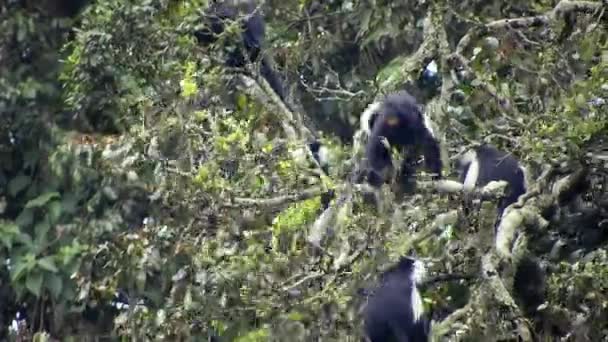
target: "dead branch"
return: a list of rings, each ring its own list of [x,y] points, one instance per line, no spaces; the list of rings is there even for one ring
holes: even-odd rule
[[[270,86],[266,80],[259,75],[254,79],[246,75],[240,74],[241,81],[244,85],[242,91],[257,99],[266,106],[277,109],[276,113],[279,115],[279,121],[287,137],[292,141],[301,138],[308,140],[314,139],[315,135],[304,123],[302,116],[297,112],[288,107],[286,103],[282,101]],[[315,170],[318,174],[327,176],[318,162],[313,156],[311,150],[306,148],[309,159],[315,167]]]
[[[474,70],[469,67],[469,61],[464,56],[457,52],[456,52],[449,55],[448,62],[452,68],[463,68],[466,73],[472,75],[475,80],[479,83],[478,87],[480,88],[493,98],[502,109],[513,115],[515,110],[508,99],[498,94],[492,86],[480,79],[477,75]]]
[[[482,287],[487,287],[480,292],[488,299],[492,299],[497,303],[491,304],[491,300],[483,301],[485,310],[492,310],[496,307],[509,307],[511,316],[505,320],[515,322],[517,326],[515,332],[521,341],[532,341],[532,335],[529,327],[525,320],[522,313],[509,292],[499,274],[496,266],[498,261],[493,251],[486,254],[482,257],[482,276],[485,281]]]
[[[427,15],[423,21],[423,34],[422,43],[414,53],[404,59],[400,73],[397,73],[396,77],[388,79],[380,85],[380,89],[390,89],[400,84],[405,80],[396,78],[405,75],[407,81],[411,79],[412,75],[416,75],[418,71],[422,68],[424,62],[436,56],[444,56],[446,55],[439,53],[445,49],[449,49],[449,45],[447,42],[447,35],[443,26],[444,22],[443,11],[439,6],[432,6]]]
[[[602,8],[602,3],[589,1],[578,1],[562,0],[551,10],[543,14],[535,16],[507,19],[496,20],[485,25],[490,29],[502,29],[506,28],[515,29],[543,26],[547,25],[552,21],[558,20],[571,13],[580,13],[591,14]]]
[[[477,278],[477,274],[441,274],[430,278],[424,281],[419,287],[426,287],[437,283],[453,281],[468,280],[466,281],[472,280]]]
[[[434,181],[417,181],[417,188],[421,191],[432,193],[455,194],[464,193],[463,184],[457,181],[445,179],[444,180]],[[505,188],[508,184],[504,181],[493,181],[480,188],[476,188],[467,193],[470,198],[487,200],[488,199],[494,199],[503,197]]]
[[[472,317],[475,313],[472,301],[470,301],[467,305],[455,311],[443,320],[442,321],[432,325],[432,341],[438,341],[443,339],[441,338],[449,334],[456,335],[462,335],[465,331],[458,328],[465,326],[467,326],[461,322],[466,320],[467,317]]]
[[[562,0],[552,9],[542,14],[528,17],[499,19],[478,27],[473,28],[462,37],[457,45],[455,54],[463,54],[474,39],[484,35],[493,30],[508,29],[519,29],[546,26],[552,22],[564,18],[565,14],[574,13],[594,13],[599,10],[605,5],[600,2]]]
[[[247,206],[270,207],[278,207],[288,203],[300,201],[308,199],[316,196],[320,196],[325,191],[319,187],[315,187],[313,188],[307,189],[295,194],[284,195],[272,198],[264,199],[247,198],[237,197],[232,200],[234,204],[230,204],[226,206]]]
[[[300,122],[294,115],[278,97],[270,87],[268,83],[260,77],[259,79],[255,79],[241,73],[240,78],[243,85],[241,91],[257,99],[266,107],[278,109],[279,121],[287,137],[291,140],[297,140],[303,128]]]

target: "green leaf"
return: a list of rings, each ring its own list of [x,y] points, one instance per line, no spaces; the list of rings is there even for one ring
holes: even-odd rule
[[[244,94],[240,93],[239,94],[237,97],[237,107],[239,110],[243,110],[246,108],[247,104],[247,98]]]
[[[245,335],[241,336],[240,336],[234,341],[243,342],[250,342],[267,341],[269,336],[269,332],[267,328],[262,328],[260,329],[254,330],[246,333]]]
[[[63,210],[63,209],[62,205],[60,201],[51,201],[53,202],[49,203],[47,216],[48,216],[49,221],[51,224],[55,224],[58,222]]]
[[[60,275],[55,274],[54,274],[47,275],[47,281],[45,285],[55,300],[59,299],[63,289],[63,281]]]
[[[30,226],[33,222],[34,219],[32,210],[28,209],[24,209],[19,215],[16,219],[16,223],[21,227],[26,227]]]
[[[11,270],[11,281],[14,282],[20,279],[24,273],[28,270],[28,264],[25,260],[21,259],[15,261],[15,265],[14,266]]]
[[[40,222],[36,225],[34,229],[35,233],[35,239],[38,245],[41,245],[47,242],[47,234],[51,227],[51,226],[47,220],[45,220]]]
[[[9,250],[12,246],[16,236],[18,236],[20,232],[19,228],[16,224],[10,223],[0,223],[0,242]]]
[[[25,245],[28,249],[32,249],[33,247],[33,243],[32,239],[30,235],[24,232],[21,232],[17,235],[16,240]]]
[[[41,268],[51,272],[56,273],[58,272],[58,268],[56,266],[52,256],[48,256],[38,260],[38,264]]]
[[[23,175],[19,175],[11,180],[8,185],[8,191],[11,196],[14,197],[31,183],[31,181],[30,177]]]
[[[181,94],[183,98],[188,98],[196,94],[198,90],[197,84],[191,79],[183,79],[180,83],[182,92]]]
[[[41,272],[34,272],[30,274],[29,274],[26,281],[26,286],[29,291],[37,297],[40,297],[41,293],[42,286],[43,280],[43,276]]]
[[[301,321],[305,318],[304,317],[300,312],[294,311],[288,314],[288,319],[292,320],[293,321]]]
[[[46,204],[49,200],[57,198],[61,197],[60,196],[58,192],[48,192],[46,193],[41,195],[36,198],[31,200],[26,204],[25,208],[31,208],[40,207]]]

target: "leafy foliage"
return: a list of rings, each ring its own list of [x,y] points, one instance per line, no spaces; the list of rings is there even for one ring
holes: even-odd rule
[[[348,158],[353,150],[331,135],[323,140],[336,154],[328,177],[318,176],[312,162],[297,156],[305,142],[288,140],[281,130],[281,116],[256,98],[234,90],[234,75],[223,67],[220,45],[204,49],[196,45],[191,33],[200,25],[202,1],[94,1],[70,16],[56,14],[64,2],[57,0],[30,7],[25,0],[0,4],[0,160],[0,340],[8,335],[7,328],[18,310],[27,314],[27,328],[11,333],[10,338],[61,339],[108,336],[135,339],[205,339],[216,335],[240,341],[283,340],[341,340],[360,337],[359,309],[364,300],[359,290],[370,285],[380,267],[410,251],[442,261],[447,270],[477,269],[479,227],[439,225],[440,237],[413,242],[413,237],[439,215],[454,208],[454,201],[438,195],[418,194],[403,202],[385,190],[390,207],[374,212],[356,192],[353,202],[337,214],[337,223],[323,243],[322,253],[307,244],[307,234],[322,211],[320,195],[328,189],[340,191],[354,165]],[[468,141],[486,139],[514,151],[537,170],[543,162],[578,160],[605,141],[608,119],[606,113],[607,79],[605,18],[593,17],[581,21],[566,43],[551,38],[566,25],[536,30],[528,37],[538,43],[529,49],[512,48],[509,33],[474,42],[467,55],[472,73],[450,91],[458,95],[444,107],[442,130],[446,131],[451,152],[459,152]],[[430,8],[428,2],[399,3],[354,1],[304,2],[285,1],[269,9],[268,52],[276,56],[280,70],[308,85],[291,89],[302,94],[306,111],[316,113],[319,103],[333,103],[339,115],[318,122],[351,121],[376,92],[375,80],[391,80],[392,86],[417,76],[402,72],[422,61],[402,66],[422,40],[422,21]],[[546,327],[575,319],[580,302],[588,306],[587,321],[598,340],[607,336],[595,323],[606,321],[606,255],[599,249],[587,259],[558,265],[549,280]],[[449,42],[458,42],[465,28],[522,11],[535,13],[552,8],[548,2],[496,5],[468,2],[440,2],[441,8],[449,7],[445,29]],[[425,299],[441,317],[465,305],[472,292],[465,284],[448,284],[425,291]],[[486,89],[512,99],[516,112],[506,114]],[[598,170],[586,196],[600,196],[606,181]],[[113,302],[117,291],[128,297],[129,309],[117,309]],[[549,229],[569,239],[555,221]],[[602,215],[596,214],[591,225],[600,228]],[[223,39],[238,37],[238,26]]]

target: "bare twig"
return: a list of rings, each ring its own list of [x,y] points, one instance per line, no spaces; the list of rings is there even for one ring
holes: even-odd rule
[[[292,290],[299,286],[305,282],[311,280],[321,277],[326,274],[320,272],[313,272],[303,277],[294,283],[293,284],[285,285],[283,287],[283,291],[287,292]]]
[[[477,77],[475,71],[469,67],[469,61],[462,55],[456,52],[449,56],[448,61],[452,67],[460,67],[464,69],[468,74],[474,75],[474,78],[478,81],[479,87],[492,97],[499,105],[503,110],[512,114],[515,110],[508,99],[500,95],[486,82]]]
[[[578,1],[562,0],[552,9],[542,14],[528,17],[510,18],[495,20],[480,27],[476,27],[470,30],[463,36],[457,45],[455,54],[463,54],[475,37],[484,35],[493,30],[506,29],[518,29],[545,26],[554,21],[564,17],[566,14],[574,12],[583,13],[593,13],[601,9],[603,5],[602,2]]]
[[[264,199],[247,198],[237,197],[233,199],[233,204],[240,206],[251,206],[272,207],[276,207],[287,203],[305,200],[313,197],[321,195],[324,191],[321,187],[315,187],[313,188],[307,189],[295,194],[284,195],[272,198]],[[230,204],[226,206],[234,206]]]
[[[424,281],[420,286],[423,287],[429,286],[437,283],[444,282],[460,280],[470,280],[478,278],[478,274],[442,274],[430,278]]]

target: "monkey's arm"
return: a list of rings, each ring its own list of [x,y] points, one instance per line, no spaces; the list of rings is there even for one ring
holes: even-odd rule
[[[272,64],[268,56],[263,56],[261,62],[260,70],[260,74],[264,77],[271,87],[279,97],[283,101],[285,101],[285,92],[282,81],[278,74],[274,69]]]
[[[391,170],[393,166],[390,151],[383,141],[384,138],[379,134],[383,133],[376,127],[375,127],[368,141],[366,148],[366,154],[368,170],[368,183],[373,186],[378,187],[386,180],[386,173]]]
[[[423,151],[426,167],[434,174],[433,177],[434,180],[441,179],[442,177],[442,164],[440,152],[440,148],[438,142],[434,138],[430,137],[426,137],[423,146]]]

